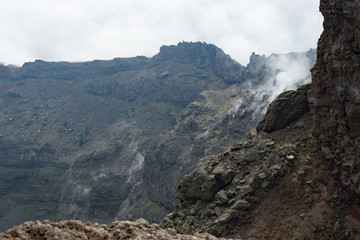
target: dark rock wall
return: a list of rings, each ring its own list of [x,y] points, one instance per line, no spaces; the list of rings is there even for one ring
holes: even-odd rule
[[[313,135],[318,147],[318,152],[331,162],[335,172],[340,176],[342,183],[350,189],[360,194],[360,123],[359,119],[360,115],[360,0],[321,0],[320,5],[320,10],[324,17],[324,30],[318,42],[317,62],[312,71],[313,82],[311,88],[309,99],[312,114],[314,115],[314,128]]]

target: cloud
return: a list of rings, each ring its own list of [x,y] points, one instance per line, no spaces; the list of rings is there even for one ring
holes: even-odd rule
[[[276,74],[268,79],[267,84],[265,87],[267,94],[269,97],[269,102],[273,101],[278,95],[285,91],[290,90],[296,90],[300,86],[307,83],[311,82],[311,78],[310,69],[314,63],[312,59],[303,54],[288,54],[284,55],[271,55],[269,58],[269,66]]]
[[[9,63],[21,63],[38,59],[53,61],[67,60],[72,61],[80,61],[96,59],[111,59],[115,57],[127,57],[139,55],[152,56],[157,53],[161,45],[175,44],[181,41],[203,41],[217,45],[245,66],[249,56],[253,51],[270,55],[273,52],[303,51],[316,47],[316,42],[322,29],[322,19],[318,9],[318,2],[313,0],[295,0],[291,1],[279,0],[270,1],[262,0],[196,0],[192,1],[176,0],[167,1],[163,0],[105,0],[101,1],[89,0],[64,0],[60,1],[50,0],[1,0],[0,5],[0,49],[1,61]]]

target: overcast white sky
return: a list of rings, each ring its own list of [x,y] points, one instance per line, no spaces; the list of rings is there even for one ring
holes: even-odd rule
[[[304,51],[315,47],[322,30],[322,17],[318,10],[319,0],[160,0],[0,0],[0,61],[9,64],[22,64],[27,61],[33,61],[39,59],[50,61],[85,61],[97,59],[111,59],[115,57],[131,57],[139,55],[150,57],[156,54],[161,46],[175,44],[181,41],[202,41],[215,44],[240,63],[246,66],[251,52],[268,55],[274,52],[279,53],[285,53],[291,51]]]

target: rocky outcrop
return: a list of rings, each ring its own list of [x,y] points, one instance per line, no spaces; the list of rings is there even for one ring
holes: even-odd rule
[[[257,131],[272,132],[281,129],[285,127],[295,120],[299,118],[304,114],[309,111],[308,95],[308,91],[310,87],[310,83],[301,87],[297,91],[290,90],[283,93],[278,96],[269,106],[267,112],[259,123],[257,127]]]
[[[231,146],[223,155],[204,157],[190,174],[184,177],[177,190],[176,196],[181,201],[174,212],[164,218],[161,226],[165,228],[174,228],[180,233],[208,232],[217,236],[235,237],[245,239],[357,239],[359,235],[359,224],[358,220],[359,204],[353,202],[327,167],[327,163],[318,158],[314,151],[311,133],[313,128],[311,113],[305,113],[302,117],[292,122],[285,128],[268,133],[262,132],[255,135],[249,135],[247,139]]]
[[[306,156],[299,155],[302,150],[297,147],[298,143],[308,146],[310,140],[307,134],[311,126],[304,124],[309,119],[308,115],[292,127],[296,133],[293,137],[282,135],[283,139],[278,139],[265,135],[251,136],[246,140],[234,145],[221,155],[204,157],[189,175],[185,176],[177,189],[176,196],[180,200],[180,204],[175,211],[164,219],[162,226],[167,227],[172,227],[183,233],[206,232],[219,236],[225,236],[238,225],[249,224],[254,215],[253,211],[270,190],[275,186],[279,178],[284,176],[295,163]]]
[[[28,222],[10,229],[4,233],[0,233],[0,239],[19,239],[23,240],[32,239],[40,239],[44,240],[49,239],[60,240],[64,239],[71,240],[89,239],[98,240],[108,239],[109,240],[127,239],[158,240],[216,240],[217,238],[209,234],[182,235],[178,234],[175,229],[161,229],[157,224],[149,224],[145,219],[139,219],[134,222],[122,221],[118,221],[111,224],[111,225],[84,223],[74,220],[63,221],[56,223],[45,221]]]
[[[314,117],[314,130],[313,135],[318,148],[318,153],[330,162],[333,167],[334,172],[341,178],[343,185],[360,195],[360,124],[359,120],[360,114],[360,16],[360,2],[357,0],[321,0],[320,9],[324,17],[324,31],[321,36],[318,43],[317,61],[315,66],[312,70],[312,84],[309,99],[311,110]]]
[[[193,42],[181,42],[176,45],[166,46],[162,46],[160,49],[160,53],[154,56],[154,60],[165,61],[172,61],[184,63],[189,64],[193,64],[201,69],[206,69],[214,72],[216,76],[224,78],[225,82],[229,84],[239,82],[241,78],[241,74],[243,69],[243,66],[231,59],[229,55],[227,55],[219,48],[212,44],[208,44],[199,42],[191,43]]]

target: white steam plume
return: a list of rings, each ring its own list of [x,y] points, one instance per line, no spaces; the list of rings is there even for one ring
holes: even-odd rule
[[[249,78],[243,88],[245,91],[241,94],[243,97],[237,100],[231,109],[229,109],[228,114],[234,118],[237,116],[241,116],[246,113],[252,112],[252,120],[257,119],[266,112],[269,103],[275,99],[281,93],[288,90],[296,90],[298,87],[311,81],[310,69],[314,64],[315,59],[314,50],[310,50],[309,52],[303,53],[275,54],[270,55],[269,57],[254,55],[250,58],[252,59],[247,67],[249,70]],[[264,73],[263,76],[259,76],[262,69]]]
[[[135,157],[135,160],[132,165],[129,169],[127,173],[128,173],[128,177],[127,182],[131,182],[130,181],[132,178],[134,173],[142,170],[144,165],[144,161],[145,157],[140,153],[137,153]]]

